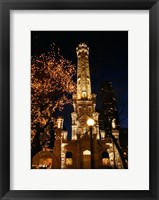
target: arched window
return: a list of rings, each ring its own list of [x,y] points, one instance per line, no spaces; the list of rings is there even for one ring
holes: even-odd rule
[[[105,131],[101,130],[100,132],[100,136],[103,141],[105,138],[105,134],[106,136]]]
[[[114,118],[112,121],[112,128],[115,129],[116,127],[116,120]]]
[[[66,165],[72,165],[73,164],[72,153],[73,152],[67,152],[66,155]]]
[[[91,155],[91,151],[87,150],[85,150],[84,152],[83,150],[83,155]]]
[[[72,152],[67,152],[66,154],[66,158],[72,158]]]
[[[102,155],[102,164],[108,166],[110,165],[109,158],[109,156],[108,152],[103,152]]]
[[[87,94],[84,90],[82,93],[82,97],[85,98],[86,98]]]
[[[102,154],[102,158],[109,158],[109,156],[108,152],[103,152]]]

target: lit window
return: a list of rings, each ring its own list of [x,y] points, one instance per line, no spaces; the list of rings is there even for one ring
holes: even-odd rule
[[[112,128],[116,129],[115,128],[116,126],[115,122],[115,119],[113,119],[112,122]]]
[[[102,160],[102,164],[105,165],[109,165],[110,164],[109,159],[110,158],[103,158]]]
[[[102,164],[105,165],[109,166],[110,165],[109,156],[108,152],[103,152],[102,155]]]
[[[105,139],[105,131],[100,131],[101,137],[101,139]]]
[[[85,98],[86,96],[86,92],[82,92],[82,97]]]
[[[66,165],[72,165],[73,161],[72,157],[72,153],[71,152],[67,152],[66,155]]]
[[[84,152],[83,150],[83,155],[91,155],[91,152],[89,150],[85,150]]]
[[[66,158],[66,165],[72,165],[72,162],[73,164],[72,158]]]

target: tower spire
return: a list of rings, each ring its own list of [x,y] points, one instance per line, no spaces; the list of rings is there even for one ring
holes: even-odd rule
[[[77,99],[91,99],[91,83],[90,78],[89,61],[89,47],[84,43],[80,43],[76,49],[77,57]]]
[[[81,137],[87,133],[89,128],[86,122],[90,118],[94,119],[96,121],[96,125],[93,128],[93,133],[94,133],[98,134],[99,130],[98,123],[98,114],[95,110],[96,102],[96,95],[91,93],[91,83],[89,65],[89,47],[84,43],[80,43],[76,49],[77,57],[77,93],[73,95],[73,102],[74,112],[70,115],[72,115],[72,139],[77,139],[77,135],[80,135]]]

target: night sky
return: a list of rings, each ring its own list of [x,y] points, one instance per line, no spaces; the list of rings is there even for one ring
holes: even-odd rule
[[[107,80],[112,81],[113,87],[115,93],[115,97],[117,101],[117,107],[119,112],[120,124],[121,128],[128,128],[128,32],[126,31],[31,31],[31,56],[37,56],[43,53],[46,53],[51,50],[50,45],[51,43],[55,43],[60,49],[60,53],[65,58],[71,61],[76,65],[77,61],[76,52],[76,48],[80,42],[85,42],[88,46],[90,48],[89,53],[90,70],[91,76],[92,93],[96,93],[97,95],[100,88],[101,80]],[[64,116],[64,125],[66,129],[70,132],[71,128],[71,113],[73,109],[71,105],[67,106],[61,114]],[[97,97],[97,112],[100,107]]]

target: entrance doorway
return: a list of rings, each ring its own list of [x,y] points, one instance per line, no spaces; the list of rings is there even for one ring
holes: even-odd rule
[[[90,169],[91,167],[91,152],[89,150],[85,150],[84,152],[83,150],[83,169]]]

